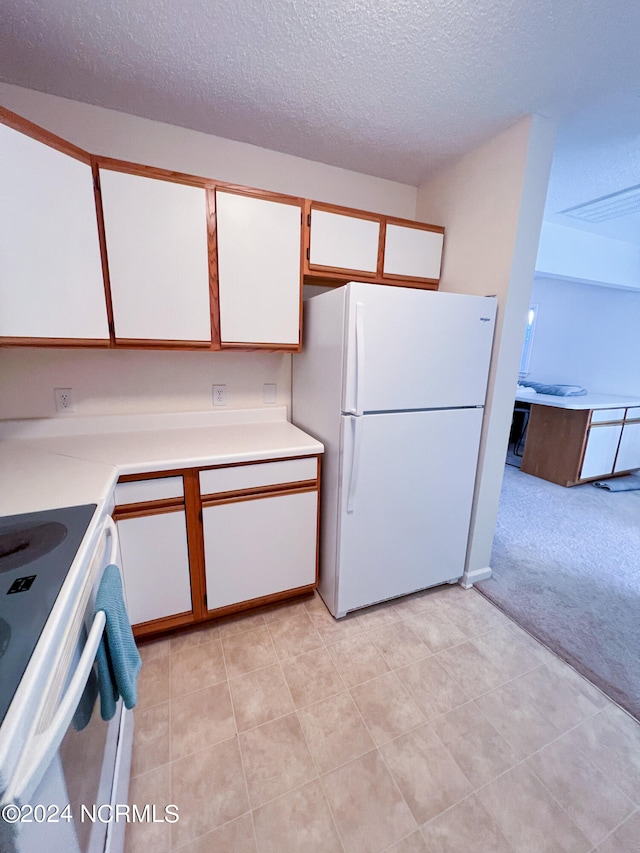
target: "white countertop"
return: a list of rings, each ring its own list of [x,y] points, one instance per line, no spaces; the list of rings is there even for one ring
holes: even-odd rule
[[[640,398],[636,397],[599,394],[589,394],[578,396],[560,396],[535,393],[518,393],[514,396],[516,401],[559,408],[576,410],[593,409],[623,408],[640,406]]]
[[[8,515],[62,506],[90,503],[102,505],[109,497],[119,475],[323,453],[323,445],[287,421],[285,407],[262,409],[143,415],[130,415],[83,418],[66,417],[33,421],[13,421],[0,424],[0,469],[2,473],[2,487],[0,493],[0,515]]]

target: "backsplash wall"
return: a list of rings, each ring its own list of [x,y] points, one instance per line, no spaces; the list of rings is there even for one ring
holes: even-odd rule
[[[20,418],[38,418],[55,416],[54,388],[73,388],[76,415],[205,410],[212,407],[212,384],[227,385],[227,408],[263,407],[263,383],[277,383],[277,405],[291,406],[291,355],[278,353],[114,350],[80,349],[46,349],[15,347],[0,349],[0,420]]]

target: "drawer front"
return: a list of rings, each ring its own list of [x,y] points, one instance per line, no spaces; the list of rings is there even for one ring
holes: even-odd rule
[[[612,409],[600,409],[592,411],[591,423],[597,423],[613,421],[621,421],[624,419],[625,409],[621,408],[616,408]]]
[[[201,494],[205,495],[308,480],[315,480],[317,476],[317,459],[314,457],[253,464],[234,467],[225,467],[200,471],[200,486]]]
[[[120,483],[116,486],[115,493],[116,506],[174,498],[182,498],[184,494],[183,479],[180,475],[175,477],[149,479]]]
[[[640,420],[640,407],[633,407],[627,409],[626,416],[626,420]]]

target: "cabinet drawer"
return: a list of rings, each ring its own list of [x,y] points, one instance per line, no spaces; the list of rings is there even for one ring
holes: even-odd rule
[[[224,467],[200,471],[200,491],[204,495],[309,480],[315,480],[317,476],[317,459],[313,457],[272,462],[260,463],[234,467]]]
[[[624,419],[625,409],[621,408],[617,408],[613,409],[601,409],[592,411],[591,423],[597,423],[613,421],[621,421]]]
[[[115,500],[116,506],[175,498],[182,498],[184,493],[182,476],[148,479],[137,481],[118,483],[115,490]]]
[[[626,421],[633,420],[640,420],[640,407],[633,407],[627,409],[626,414]]]

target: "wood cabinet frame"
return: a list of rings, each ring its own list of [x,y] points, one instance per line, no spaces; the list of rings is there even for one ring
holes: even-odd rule
[[[566,487],[610,477],[624,476],[634,469],[615,471],[622,431],[619,438],[611,472],[603,471],[597,475],[581,478],[581,473],[591,429],[635,423],[639,422],[639,418],[626,418],[629,408],[618,407],[625,410],[625,415],[620,419],[592,422],[592,409],[567,409],[537,404],[532,401],[521,469],[524,473],[530,474]]]
[[[304,232],[303,275],[305,284],[332,286],[340,286],[347,281],[360,280],[376,283],[434,290],[438,289],[440,279],[429,279],[385,274],[383,273],[387,223],[445,235],[445,231],[443,227],[417,221],[388,216],[352,208],[317,202],[307,199],[304,205]],[[377,259],[376,272],[345,269],[338,267],[316,265],[310,264],[311,234],[311,210],[316,210],[378,222],[380,226]]]
[[[272,458],[227,464],[212,465],[195,468],[174,469],[138,474],[122,475],[117,482],[121,483],[180,476],[183,480],[184,496],[116,505],[113,514],[114,521],[180,510],[185,512],[191,588],[192,610],[134,625],[133,630],[135,638],[148,637],[234,613],[258,607],[312,592],[317,587],[319,566],[319,548],[321,457],[317,454]],[[315,583],[208,610],[207,603],[202,508],[208,506],[302,493],[317,492],[316,549]],[[205,494],[200,491],[200,472],[218,468],[231,468],[306,458],[316,459],[316,478]]]

